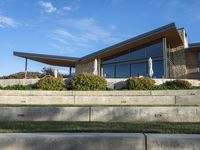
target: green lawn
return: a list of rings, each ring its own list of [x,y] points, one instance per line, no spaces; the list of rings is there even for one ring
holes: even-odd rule
[[[153,122],[139,122],[129,123],[131,122],[123,123],[118,123],[112,122],[108,123],[98,122],[91,122],[93,123],[87,122],[27,122],[13,121],[10,121],[6,122],[0,122],[0,133],[7,133],[28,132],[129,132],[136,133],[140,132],[145,133],[175,133],[196,134],[200,134],[200,123],[183,123]]]

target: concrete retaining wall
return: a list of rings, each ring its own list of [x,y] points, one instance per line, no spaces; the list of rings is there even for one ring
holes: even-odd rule
[[[0,91],[0,104],[13,104],[20,105],[18,104],[28,105],[32,104],[33,105],[194,105],[200,105],[200,90],[180,90],[146,91],[6,91],[2,90],[4,91]]]
[[[123,122],[146,121],[153,121],[176,122],[200,122],[200,107],[0,107],[0,121],[94,121],[107,122],[114,121]]]
[[[172,135],[168,134],[150,134],[128,133],[7,133],[5,134],[0,134],[0,144],[1,150],[47,150],[45,149],[53,150],[57,149],[58,150],[112,150],[110,149],[117,150],[199,150],[200,144],[200,135],[194,135],[176,134]]]

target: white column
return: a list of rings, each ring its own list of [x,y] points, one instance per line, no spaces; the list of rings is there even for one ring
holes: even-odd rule
[[[54,77],[57,78],[58,72],[58,70],[56,69],[54,69]]]
[[[98,75],[98,63],[97,59],[94,60],[93,73],[94,75]]]

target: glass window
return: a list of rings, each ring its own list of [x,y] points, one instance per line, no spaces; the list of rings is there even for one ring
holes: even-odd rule
[[[156,78],[162,78],[164,74],[164,69],[163,65],[164,67],[163,62],[162,60],[160,61],[153,61],[153,70],[154,72],[153,77]]]
[[[126,78],[130,77],[130,64],[126,64],[124,65],[117,65],[116,68],[116,78]]]
[[[143,49],[135,50],[137,51],[130,52],[130,55],[129,60],[136,60],[141,59],[145,59],[146,55],[146,50],[144,47]]]
[[[163,56],[163,43],[161,42],[156,44],[155,44],[148,47],[147,46],[146,56],[147,58],[152,57],[159,57]]]
[[[118,62],[128,61],[129,56],[129,52],[128,54],[122,55],[108,60],[102,62],[104,63],[102,64],[106,64]]]
[[[116,68],[112,65],[109,65],[108,67],[108,65],[104,65],[103,68],[103,76],[106,78],[114,78],[114,68]]]
[[[200,53],[198,53],[198,63],[200,63]]]
[[[131,76],[147,76],[147,63],[143,62],[145,63],[141,63],[131,64]]]

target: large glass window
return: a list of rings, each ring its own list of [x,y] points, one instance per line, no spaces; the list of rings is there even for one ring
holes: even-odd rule
[[[103,76],[106,78],[114,78],[115,76],[114,77],[115,71],[115,67],[112,65],[107,65],[103,66]]]
[[[124,65],[116,65],[116,78],[126,78],[130,77],[130,65],[128,64],[129,65],[126,64]]]
[[[163,68],[164,64],[163,66],[163,61],[153,61],[153,70],[154,72],[153,77],[156,78],[162,78],[164,74],[164,66]]]
[[[152,45],[148,47],[147,46],[146,56],[147,58],[152,57],[159,57],[163,56],[163,43],[161,43],[163,42]]]
[[[148,76],[148,59],[151,57],[153,60],[153,67],[154,73],[153,77],[156,78],[162,78],[164,74],[163,55],[163,42],[161,42],[148,46],[144,46],[143,48],[131,50],[125,54],[120,56],[115,56],[109,59],[102,61],[103,75],[107,78],[126,78],[132,76]]]
[[[131,76],[147,76],[147,63],[137,63],[135,64],[131,64]]]
[[[127,54],[115,57],[111,59],[109,59],[103,62],[103,64],[106,64],[120,62],[127,61],[129,58],[129,53]]]
[[[146,57],[146,48],[141,48],[143,49],[140,49],[136,51],[130,52],[130,55],[129,60],[134,60],[145,59]]]

